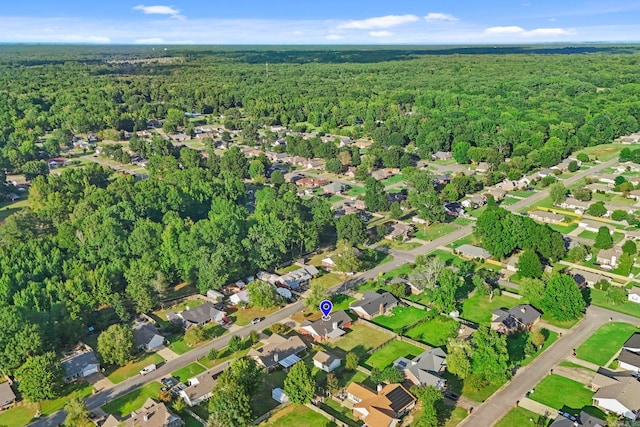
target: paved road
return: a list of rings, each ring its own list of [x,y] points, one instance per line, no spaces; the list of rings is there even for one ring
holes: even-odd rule
[[[160,379],[198,359],[206,356],[211,348],[221,349],[225,346],[232,335],[247,336],[251,330],[261,330],[290,316],[304,309],[303,302],[297,302],[268,317],[260,324],[247,326],[233,334],[229,334],[203,346],[192,350],[143,377],[135,377],[125,381],[109,389],[101,391],[86,399],[88,409],[95,409],[116,398],[142,386],[152,381]],[[390,251],[394,256],[393,260],[369,270],[358,276],[334,287],[331,291],[340,292],[350,289],[365,281],[375,278],[379,275],[414,261],[416,256],[429,253],[435,250],[440,246],[445,246],[471,233],[473,225],[468,225],[423,245],[410,251]],[[506,208],[511,211],[515,212],[549,196],[546,189],[545,189]],[[595,166],[586,171],[582,171],[564,181],[564,185],[569,185],[597,171],[615,164],[618,159],[614,159]],[[52,415],[32,423],[29,425],[40,427],[54,426],[63,423],[65,416],[64,412],[60,411]],[[502,415],[503,411],[493,417],[491,423]],[[101,163],[100,159],[91,157],[91,160]],[[484,410],[478,409],[478,413],[482,415]],[[473,425],[490,425],[490,423]],[[530,388],[537,383],[538,378]],[[495,399],[491,398],[486,404]],[[547,351],[543,355],[548,353],[553,347]],[[536,365],[534,361],[530,366]],[[524,392],[517,395],[524,395]]]
[[[613,318],[613,321],[626,322],[635,325],[640,324],[640,319],[594,306],[590,306],[584,319],[575,327],[566,333],[539,356],[529,365],[519,370],[511,381],[482,404],[473,410],[471,415],[462,422],[458,427],[471,426],[492,426],[507,412],[516,405],[517,401],[525,396],[526,392],[532,389],[560,362],[571,355],[572,350],[576,348],[601,326],[609,322],[609,318]]]

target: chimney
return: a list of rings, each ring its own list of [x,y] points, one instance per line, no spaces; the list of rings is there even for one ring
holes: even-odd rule
[[[273,358],[274,356],[274,361],[277,362],[279,361],[279,356],[277,352],[275,352]]]
[[[382,392],[382,384],[378,384],[377,387],[377,392],[380,393]]]
[[[333,330],[339,329],[338,328],[338,322],[335,322],[334,320],[333,325]]]
[[[145,414],[143,417],[143,421],[146,422],[150,421],[149,420],[148,414]]]
[[[522,306],[521,308],[521,312],[524,313],[526,312],[526,310],[525,306]]]

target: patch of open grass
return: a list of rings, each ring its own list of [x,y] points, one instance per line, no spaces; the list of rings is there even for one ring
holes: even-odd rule
[[[254,318],[259,317],[265,317],[273,313],[279,309],[279,307],[275,307],[264,309],[257,308],[253,307],[249,307],[240,309],[229,310],[228,315],[233,320],[236,325],[241,326],[245,326],[249,324]],[[226,328],[224,331],[226,332]],[[223,334],[219,334],[218,336]]]
[[[370,350],[378,346],[392,337],[392,333],[386,333],[373,329],[362,323],[357,323],[352,326],[350,331],[340,338],[332,342],[325,343],[326,347],[333,349],[338,354],[342,356],[349,352],[354,352],[362,357]]]
[[[332,427],[337,425],[322,415],[313,411],[305,406],[299,405],[300,406],[289,405],[271,417],[271,418],[261,425],[272,427]]]
[[[640,304],[635,303],[627,301],[620,305],[615,305],[608,300],[606,296],[606,292],[601,290],[594,289],[590,289],[591,304],[611,310],[626,314],[637,317],[640,317]]]
[[[503,295],[493,297],[492,301],[489,301],[489,296],[477,294],[472,297],[464,301],[462,306],[461,317],[486,326],[490,326],[491,317],[493,311],[499,308],[510,308],[521,302],[517,299]]]
[[[207,369],[200,364],[194,362],[176,371],[172,372],[172,376],[178,379],[184,383],[190,378],[194,377],[206,370]]]
[[[29,206],[28,200],[26,198],[13,202],[6,202],[0,203],[0,221],[5,220],[9,216],[14,213],[18,212],[24,208]],[[22,196],[25,197],[27,196]]]
[[[396,306],[389,315],[382,315],[377,317],[372,320],[375,324],[382,326],[397,333],[403,328],[423,318],[427,315],[426,311],[421,309],[409,306],[408,307]]]
[[[576,351],[578,358],[596,364],[603,367],[620,349],[626,340],[635,332],[639,332],[634,325],[623,323],[615,322],[606,324],[601,327],[582,344]]]
[[[498,422],[494,427],[515,427],[534,426],[538,427],[547,426],[551,423],[551,420],[521,407],[517,407],[512,409],[502,418]],[[529,421],[534,419],[534,422]]]
[[[52,400],[46,400],[40,403],[40,408],[42,415],[46,416],[54,413],[63,408],[70,399],[74,397],[85,398],[91,395],[93,391],[93,386],[86,382],[80,382],[67,385],[62,393],[62,397]]]
[[[138,375],[140,370],[145,367],[152,364],[159,364],[165,361],[160,355],[153,353],[148,355],[144,354],[138,358],[124,366],[115,368],[106,368],[107,377],[112,383],[117,384],[131,377]]]
[[[456,336],[459,328],[459,322],[444,316],[438,316],[436,318],[423,322],[408,330],[405,334],[408,337],[431,346],[442,346],[446,344],[449,339]]]
[[[444,223],[440,223],[438,224],[433,224],[427,227],[425,227],[422,225],[417,226],[417,231],[415,235],[416,238],[426,241],[431,241],[450,233],[458,229],[456,225]]]
[[[527,341],[527,333],[518,333],[512,334],[507,337],[507,345],[510,362],[511,362],[520,366],[525,366],[527,365],[554,342],[558,339],[558,333],[551,331],[546,330],[542,331],[546,338],[544,344],[536,353],[529,355],[525,355],[525,348]]]
[[[344,281],[344,280],[339,274],[335,273],[327,273],[323,275],[312,279],[310,285],[315,284],[319,284],[325,289],[329,289]]]
[[[16,406],[0,413],[0,425],[8,427],[22,427],[28,425],[33,418],[37,411],[35,404],[23,404]]]
[[[129,415],[131,412],[141,408],[145,401],[149,398],[157,399],[159,395],[162,385],[157,382],[152,382],[142,387],[116,399],[104,405],[102,408],[106,413],[115,415],[121,417]]]
[[[422,353],[424,350],[407,342],[399,341],[393,341],[375,352],[361,363],[365,367],[369,369],[376,368],[383,369],[390,365],[397,359],[401,357],[405,357],[410,359]]]
[[[398,174],[393,176],[382,181],[381,182],[385,187],[401,182],[404,180],[404,176],[402,174]]]
[[[347,192],[346,194],[353,197],[358,197],[356,196],[362,195],[366,193],[366,189],[364,187],[358,186],[352,186]]]
[[[546,377],[534,388],[534,392],[529,395],[529,398],[553,408],[576,415],[585,407],[591,407],[594,392],[589,389],[581,383],[562,376],[552,374]]]

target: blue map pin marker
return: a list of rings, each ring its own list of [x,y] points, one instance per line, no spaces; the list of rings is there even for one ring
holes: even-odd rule
[[[333,306],[332,302],[328,300],[323,300],[319,305],[319,307],[324,316],[323,315],[323,320],[328,320],[330,319],[329,315],[331,312],[333,308]]]

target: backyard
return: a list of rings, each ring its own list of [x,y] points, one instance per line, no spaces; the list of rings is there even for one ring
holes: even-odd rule
[[[542,352],[550,346],[554,342],[558,339],[558,335],[556,332],[545,330],[541,330],[542,333],[546,338],[542,347],[535,353],[527,356],[525,352],[525,347],[527,343],[527,334],[523,333],[516,333],[512,334],[507,337],[507,345],[510,363],[520,366],[526,366]]]
[[[490,301],[488,296],[477,294],[463,302],[461,317],[468,320],[487,326],[489,326],[491,320],[492,312],[499,308],[510,308],[516,305],[520,302],[518,299],[503,295],[496,296]]]
[[[121,417],[129,415],[131,412],[141,408],[146,400],[149,398],[157,399],[159,395],[162,385],[157,382],[152,382],[140,388],[133,391],[110,402],[103,406],[102,408],[106,413],[115,415]]]
[[[450,338],[456,337],[460,326],[458,322],[450,318],[443,316],[439,316],[430,320],[423,322],[408,330],[405,334],[407,337],[434,347],[442,346],[446,344]]]
[[[577,357],[583,360],[602,366],[606,365],[615,355],[620,349],[626,340],[635,332],[640,332],[633,324],[617,323],[607,323],[600,328],[583,343],[576,351]]]
[[[579,382],[557,375],[552,374],[546,377],[534,388],[534,392],[529,395],[531,399],[556,409],[576,415],[584,408],[590,413],[604,419],[604,414],[600,411],[592,406],[592,399],[594,392],[589,389]]]
[[[295,406],[291,405],[274,414],[266,423],[260,424],[262,425],[272,427],[332,427],[337,425],[330,421],[322,415],[313,411],[305,406]]]
[[[375,352],[361,363],[365,367],[368,369],[378,368],[383,369],[390,365],[398,358],[403,357],[410,359],[422,353],[424,350],[416,346],[406,342],[400,341],[393,341]]]
[[[372,322],[376,324],[398,333],[404,328],[425,317],[427,312],[424,310],[410,306],[405,307],[401,306],[396,306],[390,315],[382,315],[373,319]]]
[[[333,349],[342,356],[349,352],[355,352],[359,357],[363,357],[370,350],[380,345],[394,336],[389,332],[388,334],[371,328],[361,322],[353,325],[350,332],[334,342],[325,344],[326,346]]]

